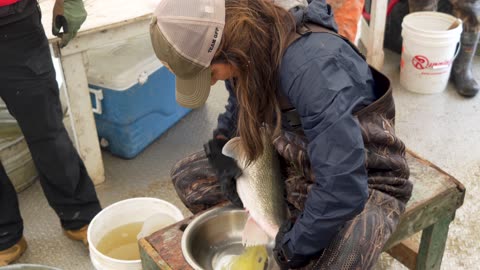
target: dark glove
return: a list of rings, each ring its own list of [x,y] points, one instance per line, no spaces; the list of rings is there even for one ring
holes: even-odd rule
[[[56,0],[53,11],[52,29],[52,33],[62,39],[61,46],[62,47],[66,46],[76,35],[81,26],[86,19],[87,15],[84,5],[83,0]],[[63,32],[59,31],[63,28]]]
[[[242,175],[242,171],[236,164],[235,160],[222,154],[222,147],[226,144],[228,140],[224,139],[216,138],[209,141],[204,147],[206,154],[209,160],[210,165],[215,169],[218,180],[222,191],[226,198],[239,208],[243,208],[243,204],[241,200],[238,195],[236,188],[236,179]]]
[[[288,247],[287,243],[283,244],[283,239],[286,233],[290,231],[294,224],[291,220],[287,220],[280,228],[275,239],[275,246],[273,250],[273,255],[276,261],[280,268],[280,269],[285,270],[298,268],[306,266],[310,260],[305,256],[293,254],[293,252]]]

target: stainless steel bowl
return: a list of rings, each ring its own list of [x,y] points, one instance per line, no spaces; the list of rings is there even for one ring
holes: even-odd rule
[[[189,224],[184,232],[182,239],[182,252],[186,260],[193,269],[215,270],[220,269],[220,266],[224,263],[224,259],[229,256],[241,254],[244,250],[242,243],[242,232],[248,216],[246,211],[229,207],[216,208],[207,212],[197,217]],[[269,255],[269,264],[268,269],[272,269],[275,267],[271,256],[271,248],[267,248]]]

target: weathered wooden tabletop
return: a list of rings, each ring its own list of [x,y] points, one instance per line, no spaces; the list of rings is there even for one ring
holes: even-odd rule
[[[150,17],[156,6],[159,0],[137,0],[133,1],[127,0],[84,0],[85,7],[87,11],[88,15],[86,20],[78,33],[79,36],[112,28]],[[52,33],[51,29],[52,19],[52,11],[55,0],[40,0],[39,2],[42,12],[42,22],[47,36],[49,40],[55,40],[56,38]]]
[[[390,248],[401,241],[405,238],[437,222],[442,218],[449,213],[453,214],[463,203],[465,192],[465,187],[456,179],[432,163],[423,159],[414,153],[409,151],[407,158],[410,170],[410,178],[414,184],[412,196],[407,205],[406,211],[402,216],[399,225],[387,244],[386,249]]]

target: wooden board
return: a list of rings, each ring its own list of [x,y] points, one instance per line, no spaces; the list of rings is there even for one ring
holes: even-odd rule
[[[452,214],[463,204],[465,193],[465,187],[457,180],[430,162],[423,159],[411,151],[406,154],[410,169],[410,178],[414,183],[414,187],[412,197],[408,203],[406,212],[402,216],[397,229],[390,239],[385,248],[387,249],[391,248],[406,238],[440,221],[447,215]]]
[[[85,5],[88,15],[77,36],[80,36],[117,27],[150,17],[156,6],[159,0],[137,0],[133,2],[129,0],[84,0]],[[47,36],[50,41],[57,39],[52,33],[51,29],[52,21],[52,12],[55,0],[39,0],[40,6],[42,13],[42,23]]]
[[[466,191],[463,185],[453,177],[441,169],[437,166],[426,160],[425,160],[418,155],[411,151],[408,151],[407,156],[407,160],[410,170],[410,180],[413,181],[414,185],[412,196],[407,206],[409,208],[413,208],[427,200],[428,200],[444,191],[454,188],[460,191]],[[421,185],[415,185],[417,182]]]
[[[389,254],[400,262],[404,265],[409,269],[415,269],[417,262],[417,258],[419,246],[415,243],[408,239],[403,241],[399,244],[395,246],[391,249],[386,252]]]
[[[202,213],[199,213],[171,226],[161,230],[145,238],[141,239],[139,243],[141,252],[142,266],[144,270],[158,270],[156,269],[168,270],[172,269],[177,270],[191,270],[193,269],[185,260],[182,254],[181,245],[181,241],[183,234],[183,232],[188,224],[197,216]]]

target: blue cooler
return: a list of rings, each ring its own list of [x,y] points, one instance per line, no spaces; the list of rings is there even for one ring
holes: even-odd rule
[[[96,124],[101,146],[115,155],[128,159],[134,158],[138,154],[191,110],[179,106],[175,100],[175,76],[162,65],[155,55],[148,35],[143,35],[121,43],[95,49],[87,52],[88,70],[88,79]]]

